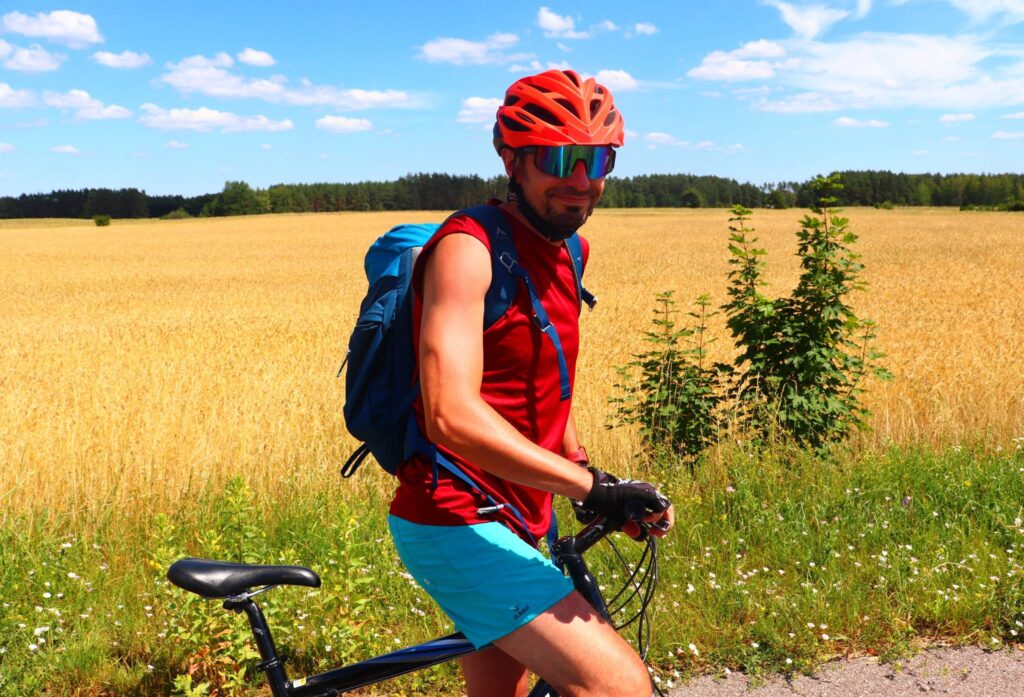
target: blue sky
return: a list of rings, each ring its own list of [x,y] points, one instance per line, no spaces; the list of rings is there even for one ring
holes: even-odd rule
[[[720,175],[757,183],[802,179],[836,169],[887,169],[910,172],[1021,172],[1024,164],[1024,0],[686,0],[625,3],[607,0],[487,3],[476,2],[224,1],[157,3],[103,1],[51,4],[6,0],[0,8],[0,195],[89,187],[139,187],[152,194],[219,192],[226,180],[242,179],[259,188],[281,183],[393,179],[413,171],[492,175],[502,171],[489,143],[495,107],[513,79],[551,67],[571,67],[610,86],[626,119],[627,137],[615,174],[687,173]]]

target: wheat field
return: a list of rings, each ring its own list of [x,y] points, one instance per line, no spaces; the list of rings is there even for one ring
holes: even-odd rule
[[[271,489],[283,478],[329,481],[354,446],[341,425],[342,381],[335,378],[364,286],[361,256],[374,237],[398,222],[440,220],[437,211],[282,215],[174,221],[119,221],[100,229],[88,221],[0,221],[0,351],[0,512],[57,508],[88,515],[100,508],[161,509],[214,481],[242,472],[256,485]],[[853,299],[859,315],[876,320],[892,382],[868,385],[873,431],[861,438],[863,447],[884,447],[891,442],[939,447],[979,441],[996,448],[1020,447],[1024,430],[1024,288],[1018,269],[1024,248],[1024,216],[1001,213],[967,213],[936,209],[894,210],[848,209],[869,289]],[[682,309],[703,292],[717,305],[726,300],[727,210],[599,210],[584,231],[593,245],[585,284],[601,299],[595,311],[584,313],[575,412],[594,461],[614,471],[628,466],[637,445],[634,433],[607,430],[615,368],[644,347],[640,335],[650,325],[655,293],[673,289]],[[768,253],[768,295],[789,293],[798,275],[794,235],[802,211],[755,211],[752,223]],[[729,359],[731,348],[720,317],[713,319],[712,359]]]

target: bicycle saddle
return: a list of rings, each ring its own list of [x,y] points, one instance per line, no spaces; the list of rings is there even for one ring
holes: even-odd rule
[[[310,569],[300,566],[239,564],[213,560],[194,558],[186,558],[174,562],[168,570],[167,577],[170,582],[183,589],[197,594],[205,598],[223,598],[239,594],[254,587],[276,585],[295,585],[311,587],[318,587],[322,584],[319,576]]]

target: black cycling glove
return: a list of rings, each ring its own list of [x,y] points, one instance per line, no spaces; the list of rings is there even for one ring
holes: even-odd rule
[[[581,504],[582,508],[602,515],[624,515],[628,520],[639,521],[650,514],[663,512],[669,508],[670,501],[650,483],[636,480],[620,480],[591,466],[589,469],[595,480],[587,497]]]

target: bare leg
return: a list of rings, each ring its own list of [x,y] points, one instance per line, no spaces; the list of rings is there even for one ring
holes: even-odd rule
[[[522,664],[496,647],[492,646],[479,652],[466,656],[460,660],[467,686],[468,697],[524,697],[527,693],[527,670]]]
[[[494,642],[497,647],[546,680],[564,697],[650,697],[652,693],[650,678],[645,666],[631,646],[604,620],[600,617],[579,593],[573,592],[549,610],[510,634]]]

